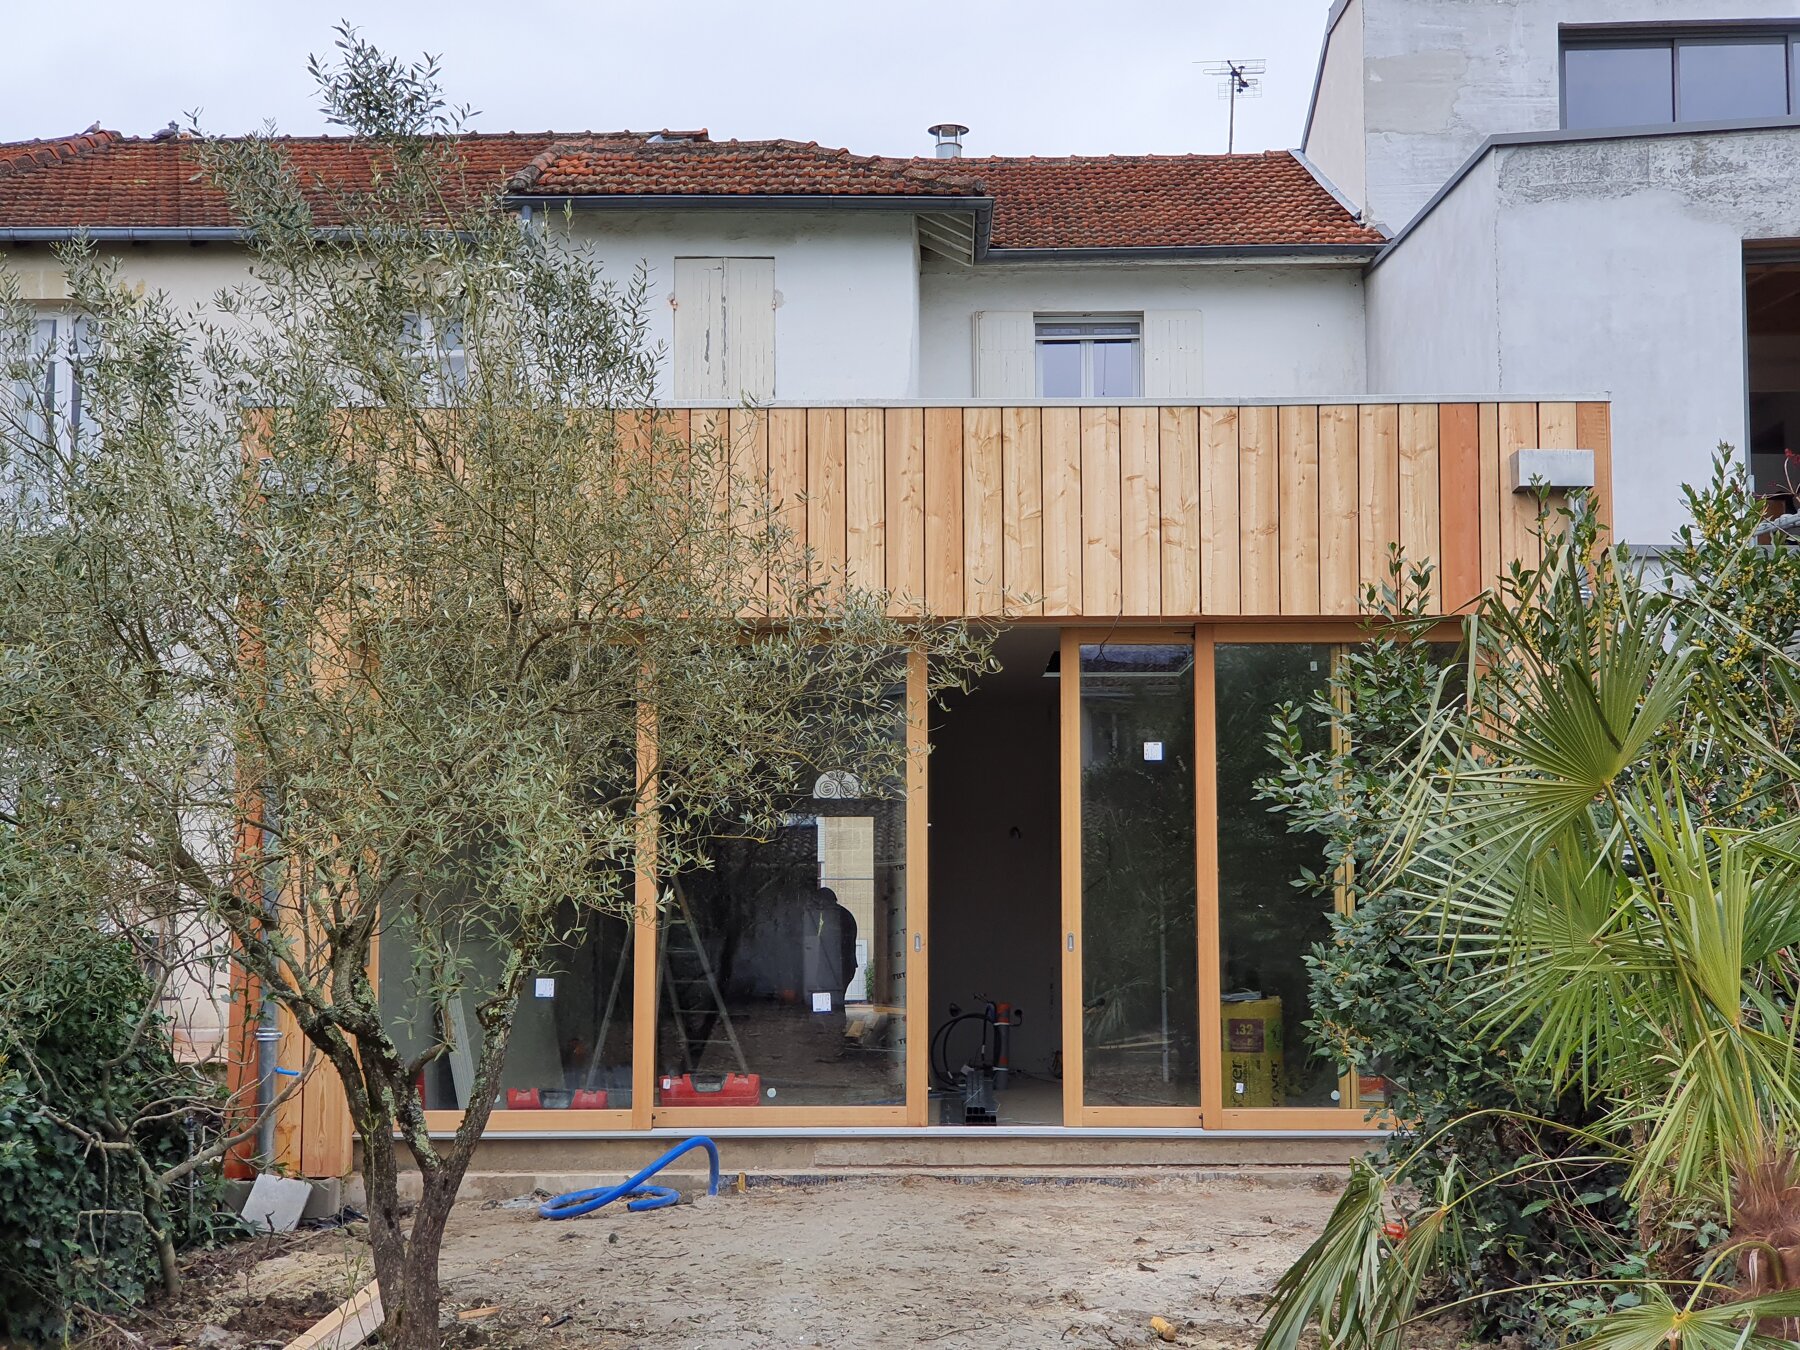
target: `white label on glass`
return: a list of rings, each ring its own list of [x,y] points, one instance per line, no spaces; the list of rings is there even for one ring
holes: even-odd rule
[[[824,991],[817,991],[812,994],[812,1010],[816,1013],[828,1013],[832,1011],[832,996],[830,992]]]
[[[555,977],[535,977],[535,997],[542,999],[552,999],[555,995]]]
[[[1164,757],[1164,743],[1160,741],[1145,741],[1143,748],[1143,756],[1146,761],[1162,761]]]

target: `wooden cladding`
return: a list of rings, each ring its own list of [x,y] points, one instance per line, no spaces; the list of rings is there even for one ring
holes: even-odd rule
[[[751,409],[691,415],[726,421],[735,473],[767,489],[782,518],[827,570],[893,593],[896,612],[953,617],[1173,618],[1355,615],[1366,586],[1387,582],[1390,545],[1437,565],[1434,587],[1440,612],[1453,613],[1496,582],[1513,560],[1536,563],[1535,498],[1509,491],[1508,459],[1519,448],[1580,446],[1595,451],[1600,510],[1608,518],[1610,419],[1606,403],[1493,402],[1171,406],[956,406]]]

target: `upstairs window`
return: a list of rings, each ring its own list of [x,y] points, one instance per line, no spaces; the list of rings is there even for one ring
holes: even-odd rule
[[[1786,29],[1710,30],[1671,33],[1624,30],[1565,38],[1563,52],[1563,126],[1572,130],[1777,118],[1794,112],[1794,49],[1800,33]]]
[[[1137,398],[1142,394],[1142,320],[1135,316],[1096,316],[1064,317],[1039,315],[1035,325],[1035,352],[1038,396],[1045,398]]]

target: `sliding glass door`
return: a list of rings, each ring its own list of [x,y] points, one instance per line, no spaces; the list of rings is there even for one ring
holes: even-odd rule
[[[1063,681],[1065,984],[1064,1014],[1065,1122],[1071,1124],[1198,1124],[1201,1101],[1196,861],[1195,652],[1189,632],[1065,633],[1060,660]]]

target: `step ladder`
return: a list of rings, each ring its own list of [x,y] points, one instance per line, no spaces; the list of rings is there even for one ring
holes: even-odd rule
[[[679,880],[671,880],[673,903],[666,911],[670,920],[663,930],[658,949],[658,980],[676,1031],[684,1073],[694,1073],[707,1047],[728,1046],[740,1072],[748,1073],[748,1065],[710,959]],[[629,926],[605,1006],[586,1078],[587,1087],[594,1087],[611,1022],[619,1002],[625,971],[631,966],[637,926]],[[678,972],[673,958],[682,958],[691,973]],[[703,989],[707,998],[698,1002],[690,996]],[[723,1030],[723,1040],[714,1034]]]

